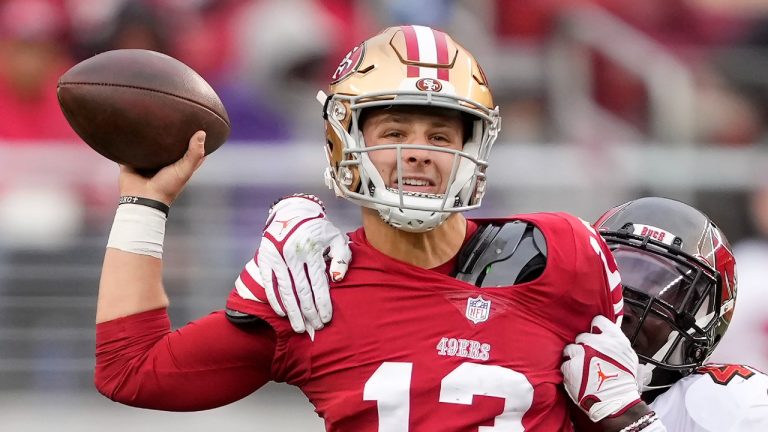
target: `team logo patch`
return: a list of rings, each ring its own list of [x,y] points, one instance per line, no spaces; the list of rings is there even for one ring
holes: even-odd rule
[[[599,383],[597,388],[596,391],[599,391],[601,387],[606,381],[617,378],[618,377],[618,373],[612,374],[606,374],[606,373],[602,371],[601,365],[598,361],[598,363],[596,363],[597,367],[597,378]]]
[[[484,300],[481,295],[476,298],[471,297],[467,299],[467,305],[465,315],[471,321],[476,324],[486,321],[489,317],[490,312],[491,300]]]
[[[719,364],[710,364],[701,367],[694,371],[695,374],[708,374],[714,383],[722,385],[727,385],[734,378],[738,376],[746,380],[755,375],[755,372],[742,365],[727,364],[723,365]]]
[[[653,226],[640,224],[634,224],[634,234],[653,239],[663,243],[667,245],[672,245],[673,241],[676,237],[675,235],[668,231]]]
[[[358,70],[364,56],[365,49],[365,45],[362,44],[355,47],[347,53],[338,66],[331,78],[331,84],[334,84],[344,79]]]
[[[442,84],[439,80],[431,78],[423,78],[416,81],[416,86],[420,91],[438,92],[442,90]]]

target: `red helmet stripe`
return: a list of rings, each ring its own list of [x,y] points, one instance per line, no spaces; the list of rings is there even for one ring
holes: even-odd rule
[[[447,64],[449,61],[449,54],[447,46],[447,37],[445,33],[438,31],[433,29],[433,33],[436,45],[437,57],[437,63],[442,64]],[[438,68],[437,73],[437,78],[445,81],[449,80],[449,68]]]
[[[419,55],[419,44],[417,38],[416,31],[413,26],[401,26],[401,31],[402,29],[405,38],[407,59],[406,60],[414,62],[418,62],[420,58]],[[419,77],[419,66],[407,65],[407,77]]]

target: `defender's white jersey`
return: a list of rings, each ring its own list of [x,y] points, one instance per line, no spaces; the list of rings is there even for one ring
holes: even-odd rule
[[[667,391],[656,399],[651,406],[669,431],[684,432],[768,432],[768,376],[748,366],[709,364],[700,368],[694,373],[677,382]]]

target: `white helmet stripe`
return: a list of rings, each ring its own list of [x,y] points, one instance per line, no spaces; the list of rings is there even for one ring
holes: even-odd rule
[[[437,48],[434,34],[431,28],[420,26],[413,26],[418,44],[419,61],[423,63],[428,63],[433,64],[437,63]],[[420,72],[419,77],[437,79],[437,68],[420,67]]]
[[[401,27],[406,41],[407,57],[407,61],[432,64],[448,64],[449,60],[449,55],[447,47],[447,39],[445,33],[423,26],[414,25]],[[449,80],[449,69],[443,68],[408,66],[408,77],[431,78],[445,80]]]

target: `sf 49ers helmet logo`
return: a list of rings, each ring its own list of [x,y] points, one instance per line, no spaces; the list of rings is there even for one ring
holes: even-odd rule
[[[331,85],[337,83],[357,71],[364,56],[365,49],[365,45],[361,44],[351,49],[341,61],[331,78]]]
[[[442,83],[438,80],[430,78],[423,78],[416,81],[416,86],[420,91],[438,92],[443,89]]]

